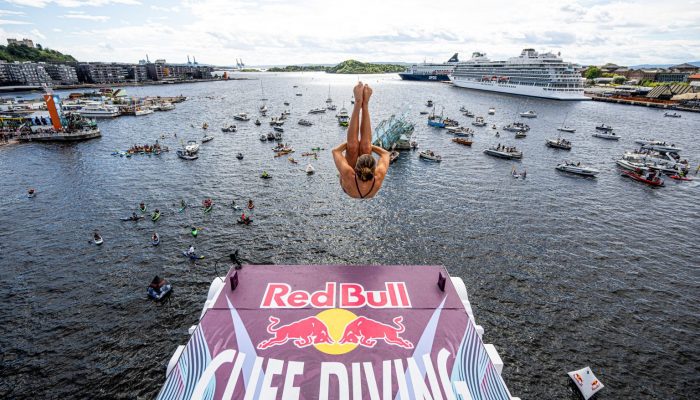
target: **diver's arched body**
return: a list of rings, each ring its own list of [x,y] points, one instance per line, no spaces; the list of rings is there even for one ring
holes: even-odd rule
[[[345,193],[354,198],[371,198],[378,192],[387,173],[390,159],[389,152],[377,146],[372,146],[371,142],[372,138],[370,116],[368,108],[368,103],[373,91],[368,85],[364,85],[360,82],[353,88],[355,102],[347,132],[347,141],[334,148],[332,152],[336,166],[340,174],[340,184]],[[378,164],[372,156],[373,151],[380,157]]]

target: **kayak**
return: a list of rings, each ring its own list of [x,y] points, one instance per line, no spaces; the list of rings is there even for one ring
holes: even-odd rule
[[[198,229],[193,229],[192,228],[191,233],[193,237],[197,237],[198,233]]]
[[[97,245],[98,245],[98,246],[103,244],[103,240],[101,236],[97,239],[93,238],[93,242]]]
[[[154,289],[150,287],[147,290],[148,296],[152,299],[158,301],[162,299],[172,291],[172,287],[170,284],[166,284],[161,287],[159,291],[157,291]]]
[[[151,244],[154,246],[158,246],[160,242],[160,239],[158,234],[155,234],[156,238],[154,241],[152,237]]]
[[[142,212],[146,212],[147,210],[147,206],[144,205],[144,206],[142,209],[139,205],[139,210]]]
[[[178,212],[182,212],[187,208],[187,204],[185,203],[186,204],[182,205]]]
[[[136,218],[130,217],[126,217],[120,218],[122,222],[123,221],[137,221],[146,217],[142,216],[137,216]]]
[[[693,179],[688,177],[684,177],[677,175],[671,175],[670,178],[675,180],[684,181],[692,181]]]
[[[206,258],[204,256],[193,254],[189,254],[185,251],[183,251],[182,254],[192,260],[202,259]]]
[[[158,221],[161,216],[161,214],[159,211],[158,213],[154,213],[151,218],[152,218],[153,223],[154,222]]]
[[[204,213],[208,213],[212,210],[213,206],[213,204],[212,204],[208,207],[204,208]]]

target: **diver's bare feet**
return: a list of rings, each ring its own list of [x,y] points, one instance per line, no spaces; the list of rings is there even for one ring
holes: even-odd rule
[[[367,105],[371,96],[373,93],[373,91],[369,85],[365,84],[363,90],[363,101],[364,105]]]
[[[355,100],[355,104],[359,106],[360,105],[362,105],[364,97],[363,95],[364,87],[363,83],[360,81],[353,89],[353,93]]]

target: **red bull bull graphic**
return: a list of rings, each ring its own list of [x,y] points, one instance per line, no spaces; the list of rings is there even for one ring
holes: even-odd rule
[[[444,293],[436,285],[439,273],[448,274],[441,266],[255,266],[238,271],[238,287],[231,291],[229,278],[200,321],[168,377],[157,399],[340,399],[399,400],[417,399],[464,400],[510,400],[510,395],[502,379],[493,366],[479,337],[451,281],[447,280]]]

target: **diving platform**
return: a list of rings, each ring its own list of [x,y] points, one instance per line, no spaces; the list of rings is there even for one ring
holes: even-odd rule
[[[190,337],[187,344],[178,346],[168,363],[165,382],[157,398],[162,400],[191,399],[383,399],[514,400],[501,375],[503,364],[494,347],[482,341],[483,328],[476,323],[464,282],[459,278],[450,278],[443,266],[254,265],[230,270],[226,275],[213,279],[197,324],[189,329]]]

